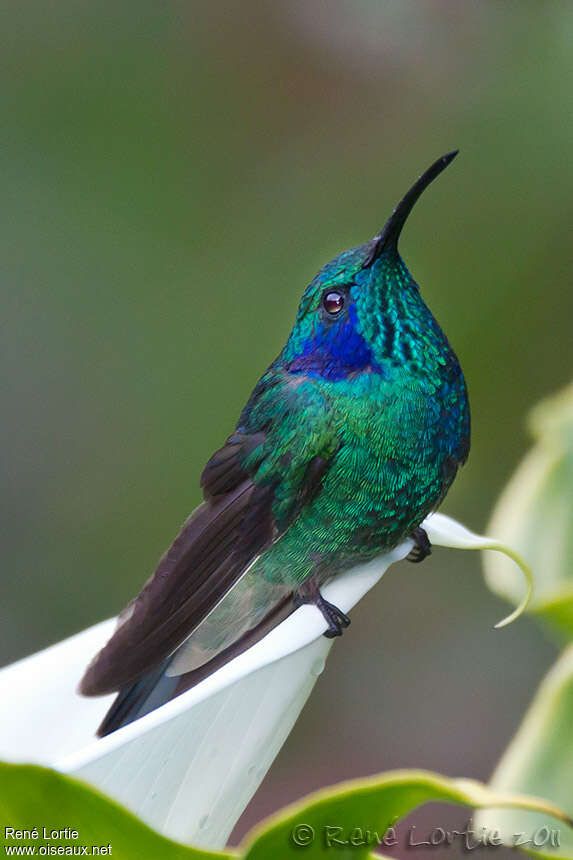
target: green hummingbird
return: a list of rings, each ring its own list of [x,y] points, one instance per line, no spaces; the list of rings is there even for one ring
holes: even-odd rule
[[[87,697],[119,691],[98,732],[104,736],[193,686],[237,654],[253,644],[303,603],[313,603],[324,616],[327,636],[339,636],[351,620],[321,595],[321,587],[329,580],[412,537],[415,543],[409,560],[421,561],[431,550],[421,523],[442,501],[469,452],[470,414],[466,384],[457,358],[399,254],[398,241],[404,223],[421,193],[455,157],[457,150],[435,161],[402,199],[380,233],[365,244],[340,254],[324,267],[305,290],[286,346],[258,381],[231,436],[206,464],[200,481],[205,500],[188,519],[141,592],[122,612],[115,634],[89,665],[79,689]]]

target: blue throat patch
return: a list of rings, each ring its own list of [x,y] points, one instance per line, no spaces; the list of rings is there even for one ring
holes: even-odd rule
[[[289,362],[288,371],[292,373],[303,373],[333,381],[344,379],[351,375],[366,369],[381,373],[382,369],[373,360],[372,352],[367,342],[357,330],[357,321],[355,305],[351,304],[343,320],[323,321],[313,332],[312,336],[302,343],[302,352]]]

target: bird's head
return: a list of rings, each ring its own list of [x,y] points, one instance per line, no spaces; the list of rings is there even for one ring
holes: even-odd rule
[[[455,150],[435,161],[402,198],[380,233],[363,245],[340,254],[324,266],[307,288],[301,300],[294,328],[282,354],[282,360],[290,372],[316,375],[334,381],[365,371],[385,373],[388,366],[421,360],[412,353],[428,347],[416,329],[425,322],[417,317],[428,315],[428,324],[442,338],[442,333],[419,296],[418,288],[398,253],[398,240],[403,226],[416,201],[424,190],[448,165],[456,155]]]

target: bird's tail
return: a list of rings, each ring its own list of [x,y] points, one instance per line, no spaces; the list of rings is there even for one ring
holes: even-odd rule
[[[237,656],[251,647],[294,611],[295,607],[291,593],[286,595],[264,616],[260,622],[246,631],[235,641],[198,665],[192,664],[193,654],[201,638],[201,627],[186,640],[180,648],[151,671],[135,682],[122,688],[104,718],[97,731],[99,737],[105,736],[147,714],[190,689]],[[190,670],[184,671],[190,665],[194,665]]]
[[[172,658],[168,658],[152,671],[134,683],[126,686],[121,689],[97,731],[99,737],[105,736],[143,716],[171,699],[175,692],[179,679],[175,677],[170,677],[165,673]]]

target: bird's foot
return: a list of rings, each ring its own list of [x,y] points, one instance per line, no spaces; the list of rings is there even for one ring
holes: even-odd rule
[[[419,527],[412,532],[411,537],[414,542],[414,546],[406,557],[407,560],[414,563],[421,563],[425,558],[431,554],[431,544],[426,532],[423,528]]]
[[[350,625],[351,621],[349,617],[333,604],[329,602],[320,595],[315,604],[320,610],[328,624],[328,628],[323,635],[327,638],[333,638],[342,635],[344,629]]]
[[[350,618],[337,607],[325,599],[320,592],[318,585],[311,580],[308,580],[300,586],[294,597],[294,606],[298,607],[304,604],[313,604],[320,610],[328,624],[328,628],[323,635],[327,638],[333,638],[342,635],[344,629],[348,627],[351,622]]]

